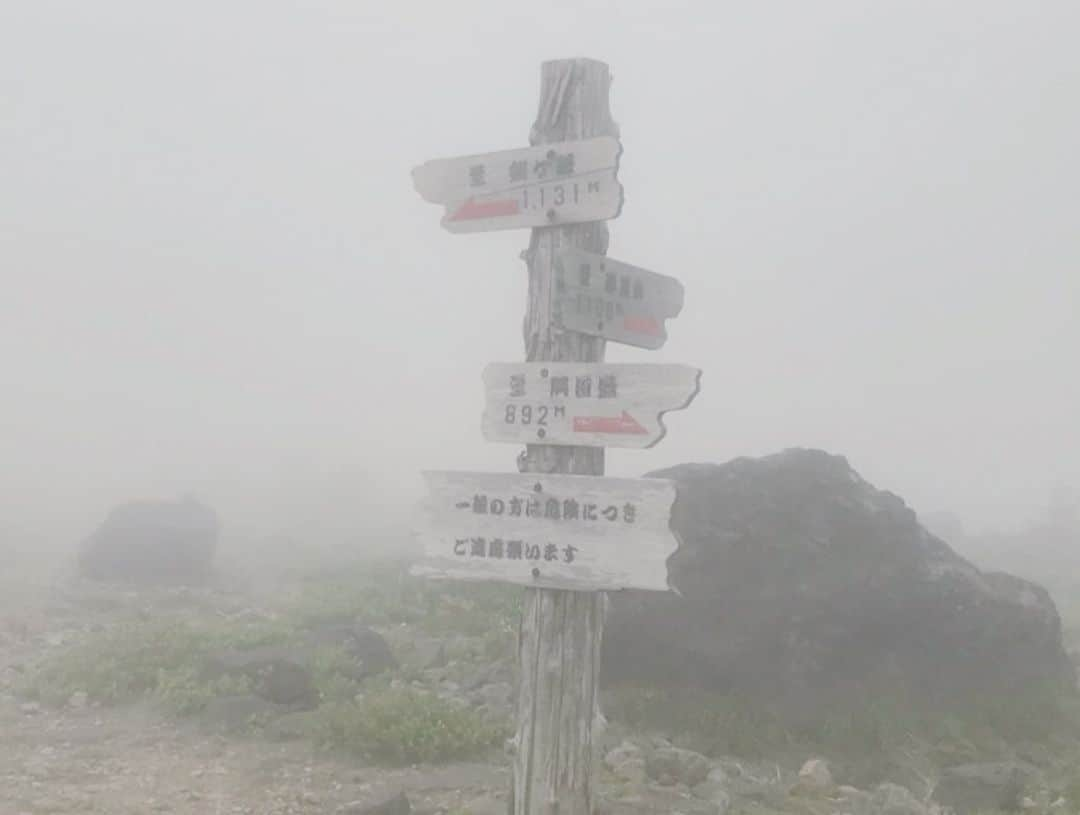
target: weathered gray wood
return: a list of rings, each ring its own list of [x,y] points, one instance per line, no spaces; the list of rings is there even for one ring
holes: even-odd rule
[[[663,346],[667,337],[665,320],[679,315],[684,301],[684,288],[677,279],[577,249],[566,249],[557,258],[555,295],[552,301],[554,323],[565,329],[602,337],[611,341],[654,350]]]
[[[414,187],[426,200],[446,206],[442,225],[451,232],[470,232],[533,227],[601,220],[617,217],[622,205],[622,189],[616,178],[621,147],[615,137],[599,137],[506,151],[430,161],[413,170]]]
[[[597,706],[599,659],[606,596],[599,593],[527,589],[520,636],[516,747],[511,815],[592,815],[592,725]],[[603,339],[555,329],[550,318],[557,253],[571,247],[605,255],[608,245],[608,229],[603,221],[571,226],[534,229],[525,258],[530,276],[524,335],[528,361],[600,362],[603,358]],[[603,136],[619,137],[609,109],[610,73],[605,63],[578,59],[547,62],[543,65],[539,110],[530,141],[539,144]],[[522,472],[604,474],[603,448],[530,445],[519,461]]]
[[[701,370],[684,365],[658,364],[534,363],[491,363],[484,370],[485,408],[482,420],[483,437],[489,441],[525,444],[533,442],[556,445],[634,448],[638,449],[652,447],[667,433],[662,418],[665,413],[686,408],[698,392]]]
[[[439,471],[423,473],[428,493],[421,512],[419,536],[424,546],[424,558],[411,566],[414,575],[436,578],[517,583],[526,586],[584,591],[617,590],[628,588],[669,591],[667,561],[680,544],[669,523],[676,494],[675,482],[658,479],[621,479],[579,475],[525,474],[521,475]]]

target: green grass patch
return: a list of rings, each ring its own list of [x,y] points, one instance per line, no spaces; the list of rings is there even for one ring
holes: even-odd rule
[[[300,578],[298,588],[285,603],[283,613],[301,627],[323,623],[360,621],[368,626],[410,624],[431,635],[457,634],[491,637],[493,649],[498,650],[516,632],[522,605],[522,589],[512,586],[434,581],[409,576],[405,563],[387,562],[343,567],[329,574],[324,572]]]
[[[53,706],[63,705],[76,692],[85,692],[90,701],[106,705],[117,704],[155,695],[170,709],[179,712],[194,712],[216,694],[239,692],[235,682],[199,682],[198,673],[208,654],[221,649],[254,647],[286,641],[291,634],[288,628],[272,623],[248,624],[204,623],[173,619],[122,623],[103,631],[93,633],[67,649],[47,657],[29,672],[20,689],[23,695]]]
[[[378,763],[397,766],[419,763],[441,763],[472,758],[499,743],[506,733],[504,728],[489,721],[471,709],[461,707],[431,694],[408,689],[385,688],[365,694],[359,701],[329,703],[321,708],[315,731],[316,742],[327,748],[346,751]]]

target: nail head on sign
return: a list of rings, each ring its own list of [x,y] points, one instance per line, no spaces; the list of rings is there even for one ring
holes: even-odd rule
[[[538,429],[538,437],[542,439],[546,437],[546,432],[543,428],[539,428],[541,429]]]
[[[540,571],[538,568],[534,567],[532,570],[532,575],[534,579],[538,579],[540,576]]]
[[[538,481],[534,486],[534,491],[538,493],[543,491],[542,490],[542,486]]]

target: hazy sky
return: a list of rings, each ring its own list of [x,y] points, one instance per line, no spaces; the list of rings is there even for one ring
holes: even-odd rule
[[[610,346],[609,360],[686,362],[704,368],[703,391],[689,410],[669,416],[669,435],[657,449],[610,453],[609,472],[627,476],[686,460],[716,461],[807,445],[845,454],[868,479],[905,497],[917,510],[952,509],[972,526],[1019,523],[1037,512],[1055,481],[1080,485],[1080,158],[1080,4],[1070,0],[699,2],[331,2],[327,0],[205,2],[0,0],[0,523],[55,536],[81,532],[120,499],[193,492],[215,503],[235,529],[349,531],[416,489],[420,468],[513,470],[517,448],[480,439],[481,369],[488,361],[521,359],[527,231],[451,236],[411,186],[410,169],[426,159],[524,146],[535,114],[541,60],[589,55],[613,66],[612,110],[622,129],[625,208],[612,226],[611,256],[681,278],[688,297],[661,353]]]

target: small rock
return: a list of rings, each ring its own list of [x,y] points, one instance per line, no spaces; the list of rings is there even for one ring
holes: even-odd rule
[[[648,777],[646,762],[644,758],[627,758],[616,765],[612,767],[612,771],[617,777],[633,784],[641,785],[647,783]]]
[[[374,803],[357,801],[346,804],[338,810],[338,815],[411,815],[413,811],[409,800],[403,791],[391,797]]]
[[[891,783],[883,783],[876,788],[872,797],[872,803],[873,811],[882,815],[926,815],[927,810],[914,796],[907,788]]]
[[[695,797],[707,801],[716,805],[718,815],[723,815],[731,808],[731,797],[727,790],[720,783],[713,781],[707,780],[693,787],[692,792]]]
[[[804,763],[799,772],[797,785],[794,792],[803,794],[820,795],[831,792],[835,786],[830,768],[825,759],[811,758]]]
[[[613,769],[620,764],[629,759],[642,759],[643,755],[642,750],[636,745],[628,741],[623,741],[620,745],[607,753],[604,758],[604,762],[608,767]]]
[[[42,709],[40,704],[36,702],[27,702],[20,705],[20,711],[26,715],[35,715],[41,712]]]
[[[999,762],[958,765],[944,769],[938,784],[933,793],[934,800],[940,804],[955,810],[959,815],[986,810],[1014,811],[1018,808],[1026,787],[1035,774],[1035,769],[1020,762]]]
[[[708,760],[705,756],[689,750],[673,747],[661,747],[645,759],[648,776],[664,784],[682,783],[691,788],[706,780],[711,768]]]
[[[81,691],[77,691],[71,695],[68,701],[69,708],[78,709],[82,709],[86,707],[88,703],[88,693]]]

